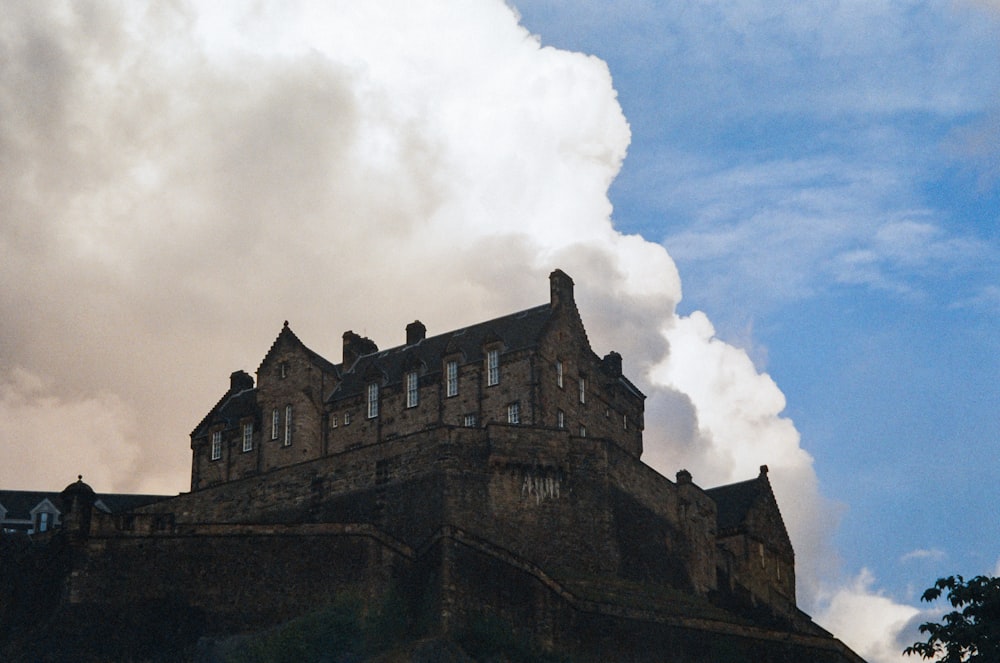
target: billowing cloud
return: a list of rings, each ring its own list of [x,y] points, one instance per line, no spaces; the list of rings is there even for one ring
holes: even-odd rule
[[[902,663],[910,658],[902,655],[904,648],[920,639],[916,626],[926,615],[916,608],[895,601],[879,593],[874,587],[875,579],[869,571],[863,569],[853,581],[822,597],[819,604],[824,607],[815,616],[824,626],[840,636],[854,651],[871,663]]]
[[[577,280],[581,310],[596,352],[621,351],[629,374],[648,392],[647,460],[667,476],[686,466],[703,487],[751,477],[766,463],[797,551],[800,585],[808,606],[837,567],[829,536],[838,508],[825,500],[777,384],[753,365],[745,351],[720,341],[705,314],[677,315],[682,288],[676,267],[663,246],[615,230],[607,190],[624,160],[631,135],[604,62],[592,57],[541,46],[503,2],[276,3],[148,6],[114,2],[9,4],[0,32],[0,280],[0,409],[5,458],[0,465],[0,483],[9,487],[58,488],[82,473],[97,490],[179,491],[188,488],[188,433],[225,388],[231,370],[254,370],[285,318],[310,347],[337,362],[341,332],[351,327],[387,347],[402,343],[404,324],[419,316],[432,334],[546,300],[548,271],[560,266]],[[893,231],[919,237],[923,227],[910,224]]]

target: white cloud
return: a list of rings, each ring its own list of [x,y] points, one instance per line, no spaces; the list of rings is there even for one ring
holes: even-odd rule
[[[905,554],[899,559],[903,563],[916,560],[920,560],[941,561],[947,558],[947,553],[939,549],[916,549]]]
[[[874,589],[875,579],[867,569],[863,569],[851,583],[830,591],[821,597],[822,609],[814,614],[814,619],[823,626],[834,633],[857,653],[871,663],[902,663],[910,658],[903,656],[902,650],[917,640],[913,625],[923,613],[914,607],[897,602]]]

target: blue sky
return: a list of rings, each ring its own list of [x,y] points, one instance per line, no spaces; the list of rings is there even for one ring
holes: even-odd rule
[[[940,575],[992,573],[1000,557],[997,471],[1000,437],[1000,11],[985,4],[942,2],[801,2],[793,8],[771,3],[590,3],[523,0],[515,3],[525,25],[546,44],[596,55],[607,62],[633,135],[628,156],[610,191],[617,226],[663,244],[678,265],[685,293],[679,311],[704,310],[722,338],[748,350],[756,365],[770,374],[787,397],[787,410],[814,461],[823,494],[845,505],[836,541],[846,569],[869,568],[887,593],[907,602]]]

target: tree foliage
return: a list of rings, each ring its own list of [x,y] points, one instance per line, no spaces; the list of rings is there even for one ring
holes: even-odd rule
[[[940,663],[995,663],[1000,661],[1000,578],[984,576],[978,576],[966,581],[959,575],[940,579],[921,596],[923,601],[934,602],[946,591],[948,600],[955,610],[944,615],[940,623],[928,622],[921,625],[919,631],[928,636],[926,642],[917,642],[903,650],[906,655],[918,655],[926,659],[939,658]]]

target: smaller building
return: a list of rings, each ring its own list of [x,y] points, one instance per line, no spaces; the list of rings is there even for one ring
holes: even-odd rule
[[[44,534],[63,527],[63,516],[68,508],[61,492],[14,490],[0,490],[0,532],[7,534],[25,534],[31,536]],[[167,495],[127,494],[104,493],[95,495],[94,508],[102,513],[111,514],[126,513],[171,497]],[[80,475],[77,483],[85,486]]]

